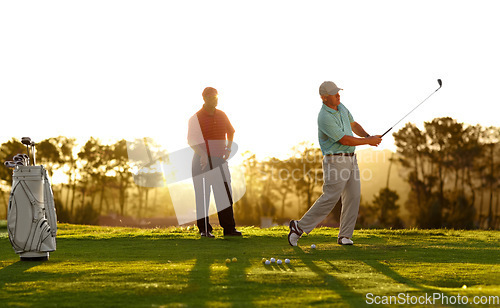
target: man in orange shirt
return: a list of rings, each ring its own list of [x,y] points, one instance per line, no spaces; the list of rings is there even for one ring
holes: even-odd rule
[[[189,121],[188,142],[195,152],[193,157],[192,170],[196,201],[197,223],[201,236],[213,238],[212,227],[209,222],[208,215],[211,188],[213,191],[218,213],[219,222],[224,231],[224,236],[241,236],[241,232],[236,231],[233,210],[233,203],[231,185],[231,178],[227,162],[229,155],[235,130],[234,129],[225,113],[215,108],[218,103],[218,93],[216,89],[207,86],[202,93],[205,104]]]

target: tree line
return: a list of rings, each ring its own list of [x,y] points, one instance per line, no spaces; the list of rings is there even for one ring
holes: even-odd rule
[[[69,138],[60,136],[46,139],[36,144],[36,153],[37,165],[44,165],[53,181],[55,175],[66,178],[59,183],[52,183],[56,208],[59,222],[65,222],[87,224],[97,224],[100,215],[113,213],[117,215],[141,217],[157,215],[175,215],[169,203],[170,199],[165,188],[157,188],[150,197],[150,188],[134,185],[133,175],[127,153],[127,141],[123,139],[111,144],[103,144],[99,139],[91,137],[83,146],[78,146],[76,138]],[[16,154],[26,152],[26,147],[14,138],[1,145],[0,160],[9,160]],[[0,168],[0,178],[2,182],[1,197],[2,202],[5,206],[4,217],[7,211],[8,197],[7,191],[12,181],[12,170],[5,168]]]
[[[404,178],[411,186],[410,196],[406,205],[412,215],[415,225],[424,228],[448,227],[453,228],[498,228],[500,223],[499,217],[500,181],[500,153],[499,149],[500,129],[496,127],[467,126],[449,117],[442,117],[424,123],[424,131],[412,124],[408,124],[394,135],[395,141],[398,148],[399,160],[405,171]]]
[[[496,229],[500,227],[499,205],[500,201],[500,153],[499,148],[500,128],[495,127],[469,126],[448,117],[442,117],[424,123],[424,130],[420,130],[416,125],[410,123],[394,134],[397,151],[391,160],[391,164],[398,165],[401,181],[405,181],[411,186],[406,204],[398,204],[400,197],[395,189],[389,187],[389,181],[370,199],[362,200],[358,222],[361,227],[385,227],[400,228],[404,227],[473,229],[473,228]],[[248,224],[258,225],[260,217],[272,216],[281,224],[291,217],[300,218],[309,208],[321,193],[322,181],[321,151],[310,144],[303,143],[295,147],[292,155],[287,159],[283,160],[272,158],[259,162],[252,153],[246,153],[244,164],[246,171],[247,192],[241,201],[242,206],[235,209],[241,220]],[[340,203],[325,223],[338,222],[341,209]],[[403,206],[408,214],[404,220],[400,214]]]
[[[498,145],[500,138],[500,129],[495,127],[468,126],[451,118],[438,118],[424,124],[423,131],[411,122],[394,134],[397,151],[393,156],[389,169],[393,165],[399,167],[400,181],[409,183],[410,189],[406,204],[399,204],[400,197],[394,187],[389,187],[389,181],[371,198],[363,198],[358,222],[361,227],[405,227],[438,228],[442,227],[466,229],[479,228],[498,229],[500,224],[499,212],[500,188],[500,153]],[[46,167],[52,179],[57,176],[60,183],[54,183],[53,188],[59,221],[75,223],[96,224],[100,216],[112,213],[122,216],[144,217],[171,216],[175,214],[167,187],[142,187],[135,184],[131,165],[127,153],[127,143],[124,139],[111,144],[103,144],[99,139],[91,138],[82,146],[78,146],[76,139],[61,136],[46,139],[37,144],[37,163]],[[243,153],[242,167],[245,171],[246,193],[235,207],[235,219],[239,225],[262,225],[264,220],[280,224],[286,223],[290,218],[299,218],[305,213],[321,193],[322,183],[322,152],[310,143],[302,142],[292,148],[292,154],[286,159],[270,158],[258,160],[256,155],[250,152]],[[4,161],[19,153],[24,153],[25,147],[15,138],[1,144],[0,158]],[[12,179],[12,171],[4,167],[0,168],[1,192],[5,216],[7,211],[8,193]],[[335,210],[324,222],[331,225],[337,223],[342,206],[340,201]],[[409,214],[402,217],[402,208]]]

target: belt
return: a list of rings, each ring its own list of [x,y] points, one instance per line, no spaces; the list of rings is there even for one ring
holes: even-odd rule
[[[353,156],[356,154],[354,153],[337,153],[333,154],[327,154],[324,156]]]

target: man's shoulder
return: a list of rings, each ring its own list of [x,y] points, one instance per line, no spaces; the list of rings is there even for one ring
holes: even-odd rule
[[[226,116],[225,112],[221,110],[216,108],[215,111],[215,113],[223,116]]]
[[[216,109],[215,113],[216,117],[224,119],[229,119],[225,112],[221,111],[223,110],[217,109]]]
[[[338,114],[334,114],[323,108],[322,108],[318,115],[318,117],[317,121],[319,126],[330,125],[334,123],[337,123],[339,119],[338,116]]]
[[[335,110],[331,109],[324,105],[323,105],[319,112],[318,117],[319,118],[330,118],[333,116],[337,116],[338,111],[337,113]]]
[[[194,125],[196,124],[194,123],[199,123],[199,120],[198,113],[196,113],[190,117],[188,121],[189,128],[190,127]]]
[[[328,114],[329,112],[324,104],[323,104],[321,108],[320,109],[318,116],[323,116]]]
[[[200,116],[204,114],[204,110],[202,106],[202,108],[196,112],[193,116],[193,117]]]
[[[349,110],[344,104],[340,103],[339,107],[339,111],[346,112],[350,112]]]
[[[321,108],[318,114],[318,119],[322,118],[328,115],[328,111],[327,111],[323,108]]]

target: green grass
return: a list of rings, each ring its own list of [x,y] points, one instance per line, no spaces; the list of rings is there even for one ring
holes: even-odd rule
[[[355,246],[340,246],[335,243],[336,229],[325,228],[317,229],[299,241],[299,247],[290,247],[287,242],[288,228],[280,227],[267,229],[243,228],[244,238],[223,239],[221,229],[215,229],[216,239],[200,239],[194,228],[148,229],[112,228],[60,224],[58,235],[58,250],[52,253],[48,262],[21,262],[11,248],[4,224],[0,228],[0,306],[40,307],[224,307],[266,306],[273,307],[292,305],[313,306],[365,306],[366,294],[396,296],[402,292],[414,296],[436,293],[452,296],[468,296],[470,301],[476,296],[500,296],[500,231],[410,230],[356,230],[354,236]],[[261,263],[261,258],[291,258],[291,264],[266,266]],[[225,258],[237,257],[238,262],[225,265]],[[318,249],[309,248],[314,242]]]

